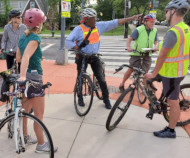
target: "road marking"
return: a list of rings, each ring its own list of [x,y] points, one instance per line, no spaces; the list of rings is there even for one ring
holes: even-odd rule
[[[41,49],[43,50],[41,51],[45,51],[46,50],[56,44],[49,44]]]

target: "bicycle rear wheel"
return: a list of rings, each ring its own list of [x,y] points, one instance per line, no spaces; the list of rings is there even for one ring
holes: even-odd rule
[[[25,113],[20,113],[19,116],[18,120],[28,119],[27,120],[27,133],[24,135],[28,135],[24,137],[25,147],[22,145],[21,136],[20,132],[19,132],[22,128],[18,122],[17,129],[17,138],[20,151],[20,154],[16,153],[16,151],[15,138],[11,139],[9,138],[11,137],[7,137],[7,128],[9,133],[11,131],[14,135],[14,130],[13,124],[15,116],[15,114],[13,114],[11,115],[1,122],[0,127],[1,134],[0,135],[1,142],[4,142],[0,144],[1,156],[2,157],[10,158],[19,156],[21,158],[31,157],[36,158],[42,157],[43,158],[54,158],[54,153],[53,148],[54,150],[52,139],[47,129],[43,123],[38,119],[32,115]],[[36,133],[35,135],[33,124],[37,124],[39,128],[37,129],[40,130],[41,130],[43,134],[44,141],[48,143],[50,151],[43,154],[39,154],[35,152],[37,143]],[[25,128],[26,129],[25,127],[23,130],[23,132]],[[9,123],[13,122],[12,123],[12,124]]]
[[[179,103],[180,105],[180,117],[177,123],[177,126],[184,126],[190,123],[190,84],[182,84],[184,85],[180,85]],[[170,108],[168,104],[167,106],[163,107],[164,111],[163,114],[165,119],[169,122],[170,114]]]
[[[92,105],[93,99],[93,84],[91,79],[88,75],[84,74],[82,76],[81,82],[82,80],[81,86],[78,79],[77,80],[74,91],[74,104],[76,112],[79,116],[85,116],[89,111]]]
[[[143,92],[143,88],[144,84],[143,86],[143,81],[140,81],[139,79],[137,86],[137,93],[138,99],[140,103],[140,104],[144,104],[145,103],[147,98],[146,97]]]
[[[106,123],[106,129],[109,131],[113,130],[119,123],[122,119],[129,108],[129,106],[130,106],[134,96],[135,90],[134,88],[130,87],[124,91],[120,96],[115,103],[108,116]]]

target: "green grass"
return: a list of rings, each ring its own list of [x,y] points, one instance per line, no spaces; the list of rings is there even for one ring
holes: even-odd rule
[[[116,28],[108,32],[103,33],[102,35],[112,36],[115,35],[124,35],[124,25],[120,25],[122,26],[119,26]],[[131,34],[131,31],[129,27],[128,35],[129,34]]]
[[[122,25],[108,32],[103,33],[103,35],[110,36],[120,35],[124,35],[124,25]],[[52,34],[52,31],[51,30],[47,30],[43,29],[41,33],[42,34]],[[61,35],[61,30],[55,30],[55,34],[60,35]],[[67,35],[72,31],[69,30],[65,30],[65,34]],[[2,28],[0,28],[0,32],[3,32],[5,30]],[[129,27],[129,31],[128,34],[131,34],[131,31]]]

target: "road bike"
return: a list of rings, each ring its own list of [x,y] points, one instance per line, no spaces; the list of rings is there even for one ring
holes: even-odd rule
[[[74,91],[74,104],[76,112],[79,116],[85,116],[90,110],[92,105],[94,94],[95,91],[97,97],[101,100],[103,99],[102,94],[102,92],[98,81],[94,75],[93,76],[93,81],[90,76],[86,71],[87,62],[86,60],[90,57],[96,56],[96,57],[100,58],[101,54],[86,54],[80,51],[75,51],[75,54],[82,56],[82,62],[81,71],[78,77],[77,77],[75,86]],[[100,59],[101,63],[101,66],[103,77],[105,77],[105,66],[104,62]],[[82,101],[82,105],[81,103]]]
[[[117,70],[116,68],[116,73],[123,69],[124,67],[128,67],[134,70],[133,81],[133,83],[129,85],[129,87],[123,91],[123,92],[116,101],[108,116],[106,123],[106,127],[108,131],[110,131],[114,129],[119,123],[125,115],[131,104],[133,100],[135,92],[135,88],[136,89],[138,85],[142,91],[143,95],[149,100],[149,111],[146,116],[148,118],[152,120],[154,114],[156,113],[160,114],[162,113],[166,121],[169,122],[170,116],[170,107],[167,103],[167,96],[171,93],[170,89],[167,93],[166,96],[162,95],[158,100],[151,87],[153,87],[152,82],[146,82],[151,86],[145,86],[143,81],[144,77],[143,76],[146,72],[140,68],[133,67],[126,64],[123,64],[125,65],[121,65]],[[179,100],[181,116],[177,123],[177,126],[184,126],[190,123],[190,84],[185,84],[180,86],[180,91]],[[173,88],[172,86],[171,89]]]
[[[139,53],[140,61],[140,63],[139,68],[143,70],[144,72],[145,70],[145,68],[143,64],[143,58],[148,56],[154,52],[154,49],[150,48],[143,48],[141,49],[145,52],[140,52],[136,50],[133,50],[134,53]],[[142,82],[138,81],[137,80],[137,84],[136,87],[138,99],[140,104],[144,104],[145,103],[147,99],[143,92],[142,93],[142,88],[140,87],[143,87],[138,85]],[[138,80],[142,79],[140,78],[140,77],[136,79]],[[138,62],[137,60],[136,62]],[[145,80],[144,81],[145,83]]]
[[[31,86],[32,86],[40,90],[40,93],[31,93],[32,97],[38,97],[43,95],[41,94],[44,94],[45,89],[52,85],[48,81],[47,83],[43,85],[40,83],[32,81],[16,81],[18,77],[12,77],[12,81],[14,84],[14,91],[12,92],[4,92],[4,94],[8,96],[10,100],[8,101],[6,105],[5,116],[0,121],[0,132],[1,130],[0,136],[1,140],[4,144],[2,149],[1,147],[2,152],[1,153],[1,157],[16,157],[19,153],[19,157],[31,157],[35,158],[39,157],[39,154],[35,153],[35,149],[37,141],[36,135],[34,130],[38,130],[42,131],[42,136],[41,138],[45,140],[43,141],[48,143],[50,151],[45,154],[40,155],[40,157],[43,157],[54,158],[54,148],[52,139],[50,134],[48,130],[42,121],[41,121],[33,115],[25,112],[25,111],[22,107],[22,99],[23,93],[27,94],[27,88]],[[38,126],[38,128],[34,129],[34,124]]]

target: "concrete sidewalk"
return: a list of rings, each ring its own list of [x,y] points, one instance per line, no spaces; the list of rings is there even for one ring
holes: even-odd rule
[[[90,158],[88,157],[97,158],[124,158],[128,157],[133,158],[160,158],[158,157],[166,158],[170,157],[175,158],[188,158],[190,154],[189,146],[190,148],[190,142],[189,137],[183,128],[179,127],[176,128],[177,135],[177,139],[163,139],[154,137],[152,132],[160,129],[167,125],[167,123],[161,115],[155,115],[152,121],[144,117],[148,110],[132,105],[123,119],[115,130],[109,133],[105,128],[105,124],[109,111],[104,108],[104,104],[96,98],[94,98],[93,105],[87,116],[83,117],[79,117],[74,110],[73,101],[73,94],[51,94],[50,97],[46,96],[46,107],[44,121],[50,132],[53,139],[54,145],[59,146],[58,152],[55,153],[55,158]],[[37,156],[35,152],[33,156],[27,158],[39,157],[43,157],[44,154]],[[0,151],[7,144],[0,143]],[[2,135],[0,135],[0,140],[3,140]],[[0,113],[3,114],[2,107]],[[112,105],[115,101],[111,100]],[[6,158],[13,158],[8,156]]]
[[[180,127],[176,127],[177,135],[177,139],[163,139],[154,137],[152,132],[164,128],[167,124],[162,115],[155,114],[152,121],[146,118],[145,118],[148,106],[148,102],[141,106],[135,96],[133,103],[125,116],[116,129],[112,132],[108,132],[105,127],[105,123],[110,110],[105,109],[103,102],[94,97],[94,99],[92,108],[86,117],[80,117],[76,114],[73,103],[73,89],[76,77],[76,64],[70,64],[66,66],[55,65],[55,61],[43,61],[42,64],[44,71],[44,82],[49,81],[53,84],[50,90],[50,96],[46,95],[46,105],[44,122],[49,130],[52,136],[55,145],[59,147],[58,151],[55,155],[56,158],[90,158],[88,157],[97,158],[138,158],[142,157],[151,158],[157,158],[159,157],[166,158],[170,157],[175,158],[184,158],[189,157],[190,153],[189,146],[190,148],[190,140],[187,132],[189,132],[189,126],[185,127],[186,131]],[[107,82],[110,89],[118,86],[121,81],[121,78],[106,77]],[[112,105],[113,105],[120,94],[111,92],[110,96]],[[0,71],[5,70],[5,61],[0,60]],[[0,108],[0,118],[3,114],[3,105]],[[0,150],[5,145],[0,142]],[[0,135],[0,140],[3,140],[1,133]],[[126,86],[131,82],[130,80]],[[43,155],[39,155],[40,158]]]

